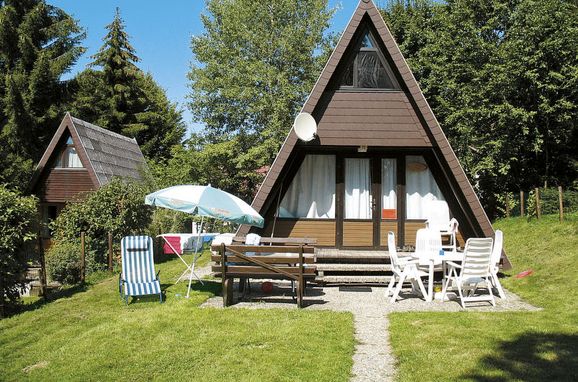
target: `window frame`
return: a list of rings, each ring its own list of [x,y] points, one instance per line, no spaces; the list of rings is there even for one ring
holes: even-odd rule
[[[71,136],[69,136],[63,148],[61,149],[53,168],[58,169],[65,169],[70,170],[85,169],[84,165],[76,148],[73,141]],[[69,165],[68,156],[70,148],[76,150],[76,155],[79,159],[82,166],[80,167],[70,167]]]

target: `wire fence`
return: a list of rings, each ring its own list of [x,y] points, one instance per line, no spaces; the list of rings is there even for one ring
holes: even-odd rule
[[[563,221],[565,215],[578,212],[578,191],[569,189],[565,190],[561,187],[556,188],[536,188],[530,191],[519,191],[519,193],[505,193],[497,196],[498,205],[497,208],[502,217],[509,217],[520,216],[540,219],[542,215],[558,214],[560,221]]]

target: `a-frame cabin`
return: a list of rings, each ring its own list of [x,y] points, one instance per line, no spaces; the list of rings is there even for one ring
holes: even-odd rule
[[[39,198],[39,204],[41,220],[46,223],[56,218],[66,203],[81,197],[83,193],[96,190],[111,181],[113,177],[136,179],[141,179],[142,172],[146,167],[146,162],[138,144],[135,139],[126,137],[74,117],[67,113],[53,137],[36,168],[28,189]],[[50,244],[50,233],[46,228],[42,233],[45,250]]]
[[[304,142],[291,130],[252,203],[253,207],[265,217],[266,225],[262,230],[251,229],[265,236],[318,238],[318,245],[340,249],[386,249],[388,230],[396,233],[399,247],[415,244],[416,230],[424,226],[428,201],[445,199],[453,216],[459,221],[460,245],[469,237],[491,237],[494,233],[490,222],[450,145],[382,17],[371,0],[361,0],[341,38],[302,109],[314,117],[318,125],[317,138],[310,142]],[[242,226],[238,233],[242,235],[249,232],[250,227]]]

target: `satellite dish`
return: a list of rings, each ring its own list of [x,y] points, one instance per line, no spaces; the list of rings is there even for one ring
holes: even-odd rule
[[[315,119],[308,113],[300,113],[295,119],[293,127],[296,134],[299,139],[306,142],[313,140],[317,132],[317,125]]]

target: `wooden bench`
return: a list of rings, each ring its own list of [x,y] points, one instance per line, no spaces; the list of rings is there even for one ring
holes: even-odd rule
[[[236,243],[243,241],[235,238],[232,245],[219,244],[211,248],[215,252],[210,259],[213,261],[212,270],[216,277],[221,277],[223,301],[224,307],[233,304],[233,284],[235,278],[244,279],[282,279],[294,281],[297,285],[296,292],[297,307],[302,307],[304,293],[307,281],[315,279],[316,273],[313,254],[315,249],[309,243],[316,243],[315,239],[287,240],[289,238],[262,238],[260,243],[268,243],[277,245],[270,245],[250,246]]]

